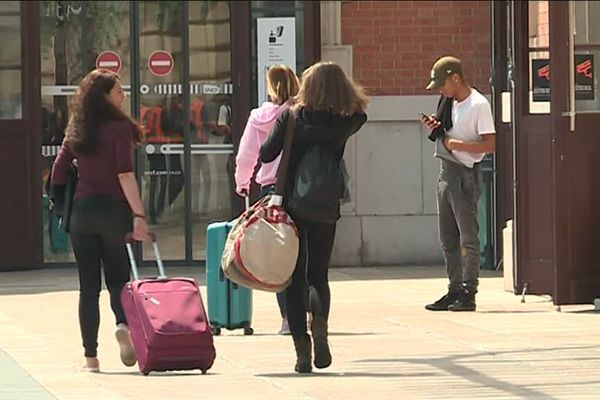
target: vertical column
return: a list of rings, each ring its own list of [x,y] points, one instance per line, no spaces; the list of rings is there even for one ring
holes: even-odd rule
[[[183,28],[182,41],[181,60],[183,60],[183,77],[182,81],[183,97],[183,127],[184,149],[183,155],[184,163],[184,197],[185,233],[185,259],[188,264],[193,261],[192,212],[191,208],[192,202],[192,197],[191,176],[192,172],[191,163],[191,148],[190,123],[190,107],[191,103],[190,96],[190,58],[189,53],[190,49],[189,30],[189,9],[187,1],[182,1],[181,22]]]
[[[321,44],[327,46],[335,46],[341,44],[341,2],[337,1],[323,1],[320,3],[321,11]]]
[[[342,44],[342,36],[341,32],[342,20],[342,2],[336,1],[324,1],[320,3],[321,21],[321,59],[325,61],[332,61],[338,63],[351,78],[353,75],[353,59],[352,46]]]

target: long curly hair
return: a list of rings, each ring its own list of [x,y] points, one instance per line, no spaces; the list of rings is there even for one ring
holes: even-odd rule
[[[108,95],[115,85],[120,79],[118,75],[110,71],[102,69],[95,69],[85,76],[75,94],[70,106],[70,116],[65,135],[65,139],[71,150],[81,154],[94,154],[99,144],[98,130],[101,125],[111,120],[122,121],[128,121],[132,126],[133,133],[132,138],[133,142],[137,144],[141,142],[142,132],[141,127],[131,118],[108,100]]]

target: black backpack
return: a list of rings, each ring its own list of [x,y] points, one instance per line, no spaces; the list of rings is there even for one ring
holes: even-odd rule
[[[297,165],[293,179],[289,181],[286,198],[288,210],[293,217],[308,221],[327,223],[334,223],[340,218],[339,205],[345,191],[345,179],[340,160],[339,151],[334,149],[330,144],[315,144],[306,151]]]

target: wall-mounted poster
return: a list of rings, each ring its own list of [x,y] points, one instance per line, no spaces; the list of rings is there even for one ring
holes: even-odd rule
[[[593,74],[594,68],[594,56],[591,54],[577,54],[575,57],[575,90],[576,100],[594,100],[594,78]],[[532,59],[532,73],[533,77],[532,94],[534,102],[546,102],[550,101],[550,63],[548,59]]]
[[[534,102],[546,102],[550,101],[550,67],[548,59],[532,59],[532,69],[533,81],[532,94]]]
[[[288,66],[295,71],[296,67],[296,39],[295,18],[291,17],[285,18],[257,18],[257,55],[258,105],[260,105],[268,99],[266,83],[266,74],[270,66],[277,64],[283,64]]]
[[[576,77],[575,82],[576,100],[594,100],[594,78],[593,74],[594,70],[594,56],[591,54],[577,54],[575,61]]]

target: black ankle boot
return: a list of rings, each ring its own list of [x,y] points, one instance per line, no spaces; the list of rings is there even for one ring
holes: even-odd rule
[[[452,304],[448,308],[449,311],[476,311],[476,305],[475,298],[476,290],[474,289],[464,288],[460,294],[459,298]]]
[[[310,338],[307,334],[304,338],[300,339],[294,339],[294,345],[296,353],[297,359],[295,367],[295,371],[299,373],[312,373],[311,356],[311,342]]]
[[[315,315],[312,320],[311,329],[314,345],[314,366],[320,369],[329,367],[332,362],[332,358],[329,347],[328,340],[328,325],[327,321],[323,316]]]

